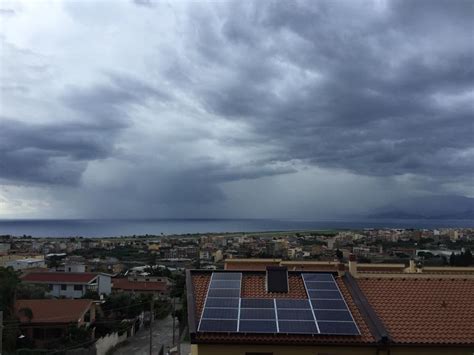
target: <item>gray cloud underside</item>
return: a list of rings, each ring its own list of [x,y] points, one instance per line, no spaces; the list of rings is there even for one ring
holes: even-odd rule
[[[126,106],[145,104],[146,100],[153,97],[163,100],[169,99],[167,95],[136,80],[116,74],[108,74],[109,82],[86,89],[76,88],[69,88],[60,99],[71,112],[72,119],[60,123],[34,124],[28,124],[1,116],[0,128],[0,177],[21,183],[36,183],[45,184],[76,185],[80,182],[81,176],[90,161],[104,159],[114,155],[117,134],[128,127]]]
[[[286,147],[286,159],[302,159],[320,166],[348,169],[359,174],[387,176],[401,174],[418,174],[445,179],[461,175],[471,178],[473,173],[474,59],[472,38],[474,34],[473,3],[469,1],[456,1],[450,5],[442,1],[396,2],[382,17],[375,16],[368,8],[350,9],[355,18],[347,18],[347,2],[310,2],[297,6],[273,2],[264,8],[234,7],[228,12],[225,8],[218,27],[213,22],[196,20],[196,35],[192,37],[197,49],[194,60],[209,62],[209,72],[222,66],[233,74],[213,86],[184,82],[194,92],[199,92],[203,104],[211,111],[222,116],[251,123],[264,139],[277,140]],[[450,104],[448,100],[470,93],[467,99]],[[187,73],[186,62],[173,72]],[[286,87],[286,81],[296,80],[293,88]]]
[[[473,177],[474,155],[473,125],[474,113],[474,26],[472,1],[420,1],[392,1],[378,9],[373,2],[321,1],[191,3],[184,14],[177,41],[169,44],[167,53],[157,49],[156,58],[167,58],[167,66],[154,65],[154,57],[146,58],[150,63],[148,71],[134,77],[112,71],[102,72],[95,85],[67,86],[57,101],[72,115],[59,123],[29,124],[17,122],[21,117],[2,117],[0,124],[0,177],[10,183],[78,186],[90,163],[109,159],[129,160],[130,170],[121,172],[122,182],[116,187],[109,187],[112,193],[123,191],[137,199],[175,203],[205,203],[224,199],[221,183],[297,172],[293,164],[340,169],[363,176],[389,177],[410,174],[427,181],[433,191],[443,184],[454,182],[469,184]],[[198,111],[227,122],[246,124],[247,131],[224,137],[196,128],[187,133],[190,141],[213,140],[228,148],[268,147],[264,155],[245,160],[215,161],[212,150],[197,160],[186,151],[164,152],[164,146],[152,145],[148,148],[166,156],[157,160],[150,159],[149,151],[124,152],[117,147],[134,128],[134,108],[141,108],[160,118],[163,107],[185,117],[183,96],[191,100]],[[159,1],[133,0],[139,11],[162,11]],[[19,83],[2,83],[2,90],[24,93],[31,89],[24,80]],[[165,106],[148,105],[158,102]]]

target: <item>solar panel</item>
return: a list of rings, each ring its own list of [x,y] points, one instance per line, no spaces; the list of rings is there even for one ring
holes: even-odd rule
[[[305,283],[308,290],[338,290],[337,286],[334,281],[330,282],[322,281],[310,281]]]
[[[209,288],[213,288],[232,289],[236,289],[234,288],[240,289],[240,285],[241,281],[239,280],[213,280],[210,284]]]
[[[351,321],[352,322],[318,322],[318,324],[321,334],[329,334],[350,335],[359,335],[360,333],[355,323]]]
[[[278,309],[277,313],[278,315],[278,319],[281,320],[310,320],[314,321],[314,317],[312,312],[311,309]]]
[[[308,291],[308,294],[311,299],[342,299],[342,297],[341,293],[337,290],[330,290],[332,291],[324,290],[314,290],[312,291]]]
[[[240,299],[238,298],[214,298],[208,297],[206,302],[205,307],[230,308],[238,308]]]
[[[268,309],[270,308],[262,309],[241,308],[240,313],[240,319],[246,319],[257,320],[261,319],[263,320],[270,319],[275,319],[276,317],[274,309]]]
[[[344,301],[342,300],[328,300],[312,299],[311,302],[313,309],[337,309],[346,310],[347,308]]]
[[[200,321],[197,331],[212,332],[277,333],[312,334],[358,335],[360,333],[347,306],[336,282],[332,274],[314,273],[304,273],[302,276],[309,299],[242,298],[240,299],[242,274],[238,273],[214,272],[212,276]]]
[[[239,325],[239,330],[240,332],[263,333],[275,333],[277,332],[277,328],[276,321],[270,321],[264,320],[266,321],[258,320],[240,320]]]
[[[278,324],[280,333],[288,333],[309,334],[318,334],[318,330],[314,321],[279,321]]]
[[[256,299],[245,298],[241,299],[241,307],[244,308],[274,308],[274,300],[272,299]]]
[[[202,317],[205,319],[237,319],[239,310],[238,308],[205,308]]]
[[[209,289],[208,292],[208,297],[228,297],[233,298],[240,297],[240,289]]]
[[[268,292],[282,292],[284,293],[288,292],[288,272],[286,267],[276,266],[267,266],[266,270],[267,274],[266,278],[267,280],[267,288]]]
[[[238,332],[238,327],[239,309],[240,303],[241,273],[219,273],[217,272],[212,274],[211,281],[209,286],[204,308],[201,317],[198,329],[199,331],[220,332]]]
[[[284,308],[297,309],[311,309],[311,307],[308,300],[306,299],[276,299],[276,305],[278,309]]]
[[[240,273],[214,272],[212,275],[212,279],[215,280],[241,280],[242,274]]]
[[[227,320],[217,319],[219,320],[211,319],[201,319],[200,325],[199,327],[199,331],[220,332],[236,332],[237,330],[237,325],[238,321],[236,320]]]
[[[332,274],[326,273],[316,273],[312,274],[303,274],[303,276],[306,282],[311,281],[334,281],[334,276],[333,278]]]
[[[359,330],[351,314],[337,283],[332,274],[312,274],[304,273],[302,276],[316,322],[321,334],[333,334],[356,335],[360,334]]]
[[[318,321],[352,321],[352,319],[351,315],[348,311],[344,310],[343,311],[339,310],[314,310],[314,312],[315,316]]]

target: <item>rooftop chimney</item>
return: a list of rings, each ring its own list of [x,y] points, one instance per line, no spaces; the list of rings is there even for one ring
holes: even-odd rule
[[[288,283],[288,272],[287,267],[283,266],[266,266],[266,286],[267,292],[274,292],[287,293],[289,288]]]
[[[349,259],[349,272],[353,277],[357,278],[357,262],[356,257],[354,254],[350,254]]]

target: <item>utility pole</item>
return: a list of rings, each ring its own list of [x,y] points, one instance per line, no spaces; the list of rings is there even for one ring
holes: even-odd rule
[[[3,339],[3,311],[0,311],[0,355],[2,355]]]
[[[152,334],[153,328],[152,330],[153,318],[153,304],[154,302],[153,297],[150,302],[150,317],[149,334],[149,355],[152,355]]]
[[[172,342],[174,348],[175,342],[175,308],[176,310],[175,306],[176,298],[173,298],[172,316],[173,326],[172,324],[173,331],[173,335]]]

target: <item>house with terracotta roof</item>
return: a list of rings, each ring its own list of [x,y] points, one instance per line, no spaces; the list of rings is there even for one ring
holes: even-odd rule
[[[36,346],[40,347],[47,342],[55,339],[59,339],[67,335],[70,328],[84,326],[88,327],[94,323],[96,314],[96,306],[93,300],[81,299],[41,299],[37,300],[17,300],[15,303],[15,312],[20,322],[19,326],[22,334],[32,341]]]
[[[72,272],[31,272],[22,276],[22,282],[41,285],[47,285],[48,289],[48,294],[55,297],[76,298],[81,298],[89,291],[96,292],[100,295],[104,294],[107,295],[111,293],[111,279],[110,275],[100,273]]]
[[[262,271],[262,262],[254,263],[255,269],[245,266],[240,270],[234,267],[230,270],[188,270],[186,277],[189,327],[193,355],[222,354],[230,355],[361,354],[474,354],[474,277],[470,274],[432,274],[397,272],[390,274],[384,270],[380,273],[358,273],[356,264],[353,258],[347,268],[343,263],[332,270],[291,269],[287,266],[273,264]],[[274,268],[281,268],[279,277],[271,276]]]
[[[153,295],[155,299],[159,299],[168,298],[170,294],[172,284],[170,280],[166,277],[155,277],[151,276],[147,277],[140,277],[136,277],[122,278],[112,278],[112,291],[115,293],[144,294],[145,295],[149,294]]]

